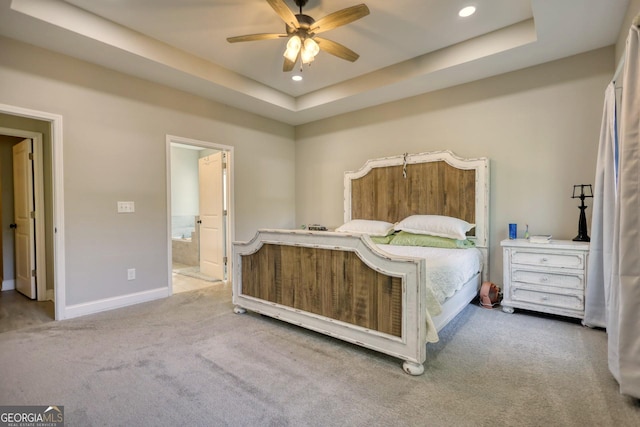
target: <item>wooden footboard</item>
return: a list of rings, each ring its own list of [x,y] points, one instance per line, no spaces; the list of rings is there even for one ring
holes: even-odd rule
[[[245,295],[312,313],[365,328],[400,337],[402,330],[402,279],[375,270],[364,263],[355,252],[338,250],[274,244],[264,244],[257,252],[242,257],[242,291]]]
[[[233,299],[237,313],[246,309],[287,321],[328,335],[391,355],[405,360],[404,370],[413,374],[422,374],[426,351],[427,314],[423,287],[419,285],[424,275],[425,264],[423,260],[392,256],[379,251],[370,241],[368,237],[341,233],[292,230],[260,230],[250,242],[233,244],[233,257],[235,265],[233,283]]]

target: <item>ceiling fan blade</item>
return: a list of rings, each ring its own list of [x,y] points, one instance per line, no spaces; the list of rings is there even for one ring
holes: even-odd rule
[[[328,53],[340,58],[351,62],[355,62],[359,58],[359,54],[356,53],[350,49],[336,42],[326,39],[318,37],[314,37],[314,40],[317,42],[320,49]]]
[[[299,28],[299,24],[297,19],[295,15],[287,6],[283,0],[267,0],[268,3],[287,25],[293,28]]]
[[[317,34],[326,31],[345,25],[368,15],[370,12],[368,8],[364,3],[356,6],[349,7],[330,14],[318,20],[309,28],[309,32]]]
[[[288,37],[287,33],[285,34],[260,33],[262,34],[255,34],[239,36],[231,37],[227,38],[228,43],[243,42],[252,41],[265,40],[281,38]]]

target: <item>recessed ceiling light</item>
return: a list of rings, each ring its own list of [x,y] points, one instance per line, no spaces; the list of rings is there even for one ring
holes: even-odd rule
[[[291,77],[293,81],[302,81],[303,79],[304,78],[300,75],[294,75]]]
[[[470,16],[475,13],[476,9],[476,7],[472,6],[468,6],[461,9],[458,14],[461,17],[466,17]]]

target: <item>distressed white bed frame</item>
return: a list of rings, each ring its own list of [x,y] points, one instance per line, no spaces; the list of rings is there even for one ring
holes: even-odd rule
[[[243,313],[248,310],[275,318],[402,359],[404,371],[412,375],[423,374],[427,342],[437,341],[437,336],[426,328],[433,328],[438,332],[467,306],[477,293],[482,280],[488,278],[489,174],[489,163],[488,158],[462,159],[447,151],[382,158],[368,161],[359,171],[345,173],[345,203],[344,222],[351,220],[351,181],[365,175],[374,168],[445,160],[448,164],[459,169],[474,169],[476,178],[475,202],[476,227],[474,241],[483,255],[483,271],[467,282],[462,289],[442,304],[442,312],[436,316],[430,316],[426,311],[426,293],[423,286],[426,264],[424,260],[392,255],[382,251],[367,236],[334,232],[321,232],[302,230],[259,230],[250,242],[234,242],[233,247],[234,276],[233,281],[233,302],[235,313]],[[265,244],[287,245],[355,252],[364,263],[375,270],[394,277],[401,277],[403,285],[402,296],[402,334],[398,337],[243,294],[242,287],[242,257],[256,252]]]

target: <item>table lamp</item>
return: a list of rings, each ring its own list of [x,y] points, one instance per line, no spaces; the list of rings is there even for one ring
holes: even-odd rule
[[[578,235],[572,241],[590,242],[590,238],[587,233],[587,227],[585,211],[587,207],[584,202],[585,198],[593,198],[592,187],[590,184],[581,184],[573,186],[573,194],[571,198],[578,198],[582,201],[579,207],[580,211],[578,226]]]

